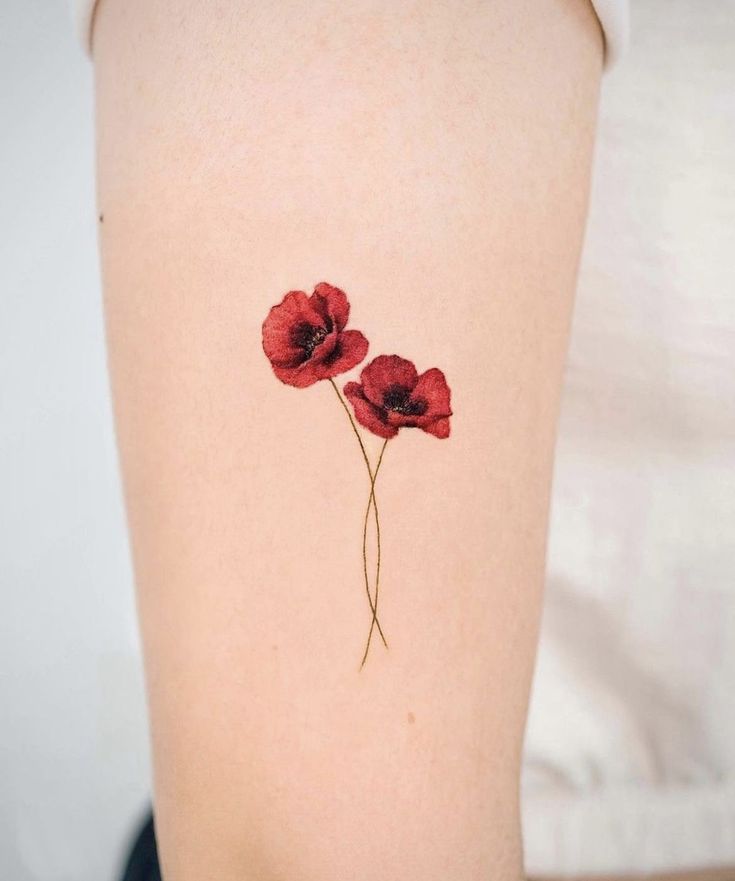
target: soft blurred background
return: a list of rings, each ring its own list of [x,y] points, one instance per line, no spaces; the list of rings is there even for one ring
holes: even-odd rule
[[[632,0],[632,49],[604,82],[597,164],[565,392],[554,492],[547,604],[526,748],[524,815],[528,868],[535,873],[624,872],[735,864],[735,83],[735,3],[730,0]],[[92,72],[61,0],[0,0],[0,708],[0,879],[14,881],[112,881],[149,795],[149,767],[140,653],[105,366],[93,172]]]

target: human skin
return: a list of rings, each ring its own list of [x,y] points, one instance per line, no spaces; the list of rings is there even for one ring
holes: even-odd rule
[[[521,747],[537,637],[558,400],[586,208],[602,53],[601,31],[588,0],[421,0],[298,0],[208,3],[102,0],[94,22],[100,233],[111,378],[135,570],[151,722],[157,831],[165,881],[446,881],[518,881],[522,875],[518,788]],[[383,539],[380,616],[390,649],[376,642],[362,671],[358,667],[370,618],[360,564],[361,525],[370,485],[348,420],[327,381],[299,390],[278,382],[260,344],[265,313],[290,289],[310,290],[321,280],[341,287],[352,302],[350,324],[368,336],[371,356],[398,353],[424,370],[441,366],[452,389],[452,432],[445,440],[408,428],[389,443],[377,486]],[[382,441],[363,433],[373,458]]]

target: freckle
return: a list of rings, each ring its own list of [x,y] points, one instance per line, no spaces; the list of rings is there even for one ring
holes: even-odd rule
[[[278,645],[273,643],[271,647],[273,651],[278,651]]]
[[[104,214],[100,213],[99,216],[99,222],[102,223],[104,222]]]
[[[415,717],[414,713],[409,711],[407,715],[407,720],[409,724],[414,724],[415,722]]]

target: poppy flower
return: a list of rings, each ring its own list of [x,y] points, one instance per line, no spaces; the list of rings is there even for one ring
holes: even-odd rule
[[[328,379],[353,368],[366,357],[369,342],[358,330],[345,330],[350,310],[346,294],[341,290],[326,283],[319,283],[310,296],[302,291],[292,291],[286,294],[280,304],[272,307],[262,326],[262,340],[264,352],[270,361],[275,374],[283,383],[304,389],[322,379]]]
[[[450,433],[450,391],[443,372],[437,368],[432,368],[419,375],[413,363],[396,355],[380,355],[373,360],[361,371],[360,382],[348,382],[343,391],[352,404],[358,422],[375,434],[386,439],[393,438],[403,427],[417,427],[439,438],[447,438]]]

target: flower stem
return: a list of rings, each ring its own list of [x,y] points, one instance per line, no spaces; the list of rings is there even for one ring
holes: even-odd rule
[[[376,529],[377,545],[376,599],[380,562],[380,529],[378,508],[374,490],[375,478],[377,474],[377,468],[374,474],[362,439],[349,408],[333,378],[329,380],[339,400],[347,415],[354,433],[357,438],[371,484],[371,489],[365,518],[363,534],[363,568],[366,591],[372,615],[370,635],[376,625],[382,641],[387,649],[388,645],[377,616],[377,603],[373,602],[368,571],[366,542],[367,544],[367,523],[371,506],[373,508]],[[385,443],[380,455],[381,461],[385,447]],[[363,665],[367,656],[366,652],[361,665]]]
[[[371,603],[373,614],[364,653],[361,661],[360,670],[364,665],[368,656],[373,631],[376,625],[382,637],[382,633],[377,617],[377,612],[380,576],[381,550],[379,520],[377,516],[377,505],[375,497],[375,485],[389,439],[385,439],[374,471],[371,477],[371,490],[365,515],[363,530],[363,556],[366,560],[367,529],[371,504],[373,505],[376,512],[376,534],[377,544],[375,589],[374,604]]]

